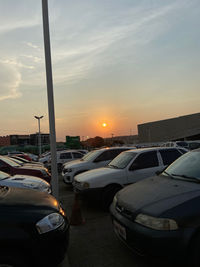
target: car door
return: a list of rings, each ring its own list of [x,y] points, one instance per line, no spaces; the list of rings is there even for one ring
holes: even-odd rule
[[[149,151],[147,152],[143,152],[141,153],[135,158],[134,159],[127,169],[127,183],[133,183],[149,177],[155,175],[156,171],[160,171],[163,166],[160,165],[160,160],[159,162],[157,151]]]

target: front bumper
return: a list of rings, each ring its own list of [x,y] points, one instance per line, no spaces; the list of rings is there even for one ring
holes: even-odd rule
[[[194,229],[182,229],[170,231],[165,231],[155,230],[141,225],[135,222],[128,219],[119,213],[115,208],[113,204],[110,207],[111,216],[114,229],[115,233],[120,239],[122,241],[132,250],[136,253],[142,256],[149,255],[159,257],[165,257],[172,258],[180,256],[183,258],[183,256],[187,249],[189,242],[194,231]]]
[[[39,235],[38,239],[36,241],[35,239],[36,243],[32,249],[32,255],[33,259],[34,261],[35,255],[37,255],[36,264],[40,263],[41,266],[55,266],[61,262],[64,258],[68,247],[69,241],[69,223],[67,222],[64,228],[62,226],[59,228],[55,230],[48,233]]]
[[[73,180],[73,174],[70,172],[71,173],[67,172],[65,173],[62,171],[63,182],[67,184],[72,184]]]

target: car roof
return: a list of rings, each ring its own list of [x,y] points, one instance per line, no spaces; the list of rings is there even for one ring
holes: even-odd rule
[[[96,150],[101,151],[112,150],[121,149],[125,149],[129,150],[134,148],[132,147],[125,147],[119,146],[121,147],[110,147],[95,149],[91,151],[98,151]]]
[[[76,152],[82,154],[80,151],[74,150],[63,150],[61,151],[57,151],[57,154],[62,153],[72,152]]]
[[[134,152],[138,153],[143,152],[153,151],[162,150],[169,150],[174,149],[172,150],[177,149],[175,150],[180,149],[182,149],[186,151],[189,151],[183,147],[147,147],[149,148],[145,148],[133,149],[126,151],[129,152]]]

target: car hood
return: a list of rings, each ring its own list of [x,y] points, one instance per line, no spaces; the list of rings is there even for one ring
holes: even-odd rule
[[[48,183],[42,179],[34,176],[22,175],[15,175],[10,177],[9,176],[9,180],[16,181],[16,182],[20,182],[32,185],[35,186],[33,185],[47,184],[48,186]]]
[[[78,168],[88,164],[88,161],[74,160],[71,161],[63,164],[63,165],[65,169],[70,168]]]
[[[59,210],[59,204],[57,200],[52,196],[46,193],[29,189],[14,188],[10,187],[0,186],[0,206],[6,207],[24,207],[24,209],[28,208],[37,209],[38,206],[42,207],[43,206],[44,208],[47,207],[50,209],[55,210]]]
[[[90,170],[86,172],[84,172],[75,176],[77,181],[80,182],[89,181],[104,177],[105,176],[109,176],[110,179],[113,176],[115,176],[122,170],[109,168],[105,167],[101,167],[103,168],[93,169],[95,170]]]
[[[119,205],[129,210],[134,213],[139,213],[149,214],[153,216],[158,217],[166,213],[171,209],[176,207],[196,197],[200,197],[200,185],[196,183],[175,179],[163,176],[153,176],[155,177],[148,178],[142,181],[126,187],[117,193],[117,200]]]
[[[20,165],[19,169],[25,169],[40,170],[46,170],[44,167],[36,165],[25,164],[21,166]]]

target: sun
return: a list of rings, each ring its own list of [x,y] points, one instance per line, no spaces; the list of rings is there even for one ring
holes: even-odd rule
[[[105,127],[103,128],[107,127],[107,123],[103,122],[105,123],[102,123],[102,127]]]

